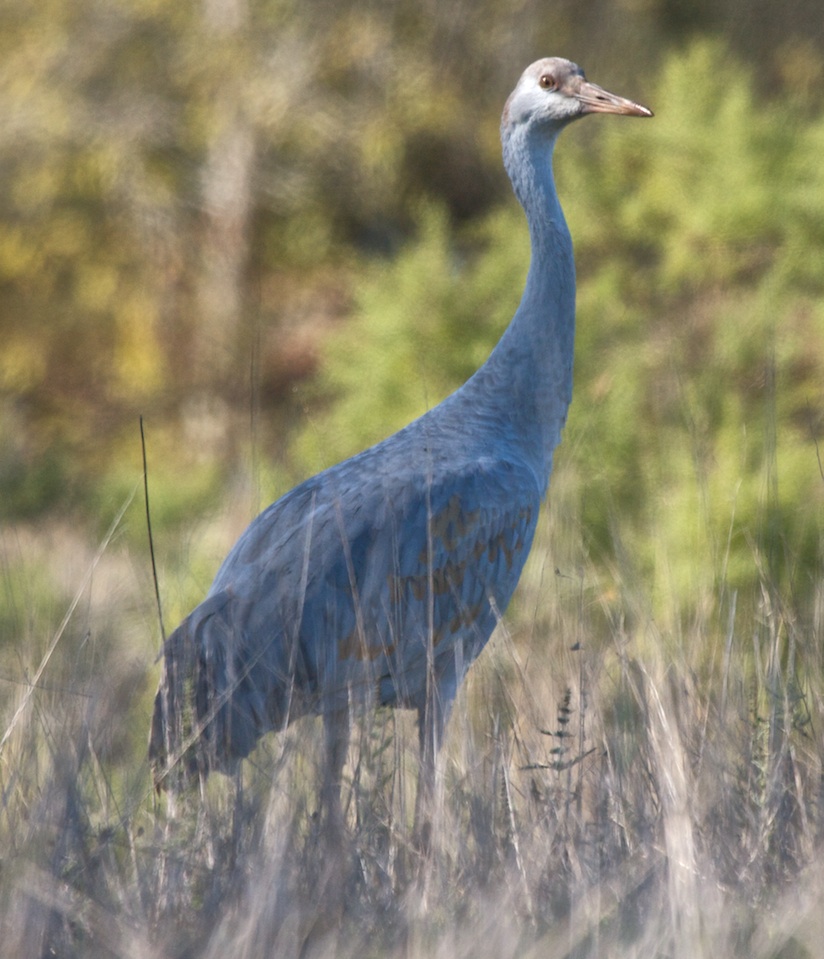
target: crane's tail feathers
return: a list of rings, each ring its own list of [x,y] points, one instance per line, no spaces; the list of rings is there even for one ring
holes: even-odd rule
[[[231,597],[220,593],[204,603],[179,626],[166,642],[163,652],[163,671],[155,700],[149,745],[149,756],[156,788],[178,790],[197,776],[206,776],[211,770],[232,773],[240,760],[250,753],[260,736],[270,728],[264,705],[266,699],[262,690],[257,689],[250,669],[240,673],[234,668],[234,652],[241,644],[238,636],[232,634]]]
[[[196,658],[187,620],[170,637],[164,646],[162,674],[154,705],[149,744],[149,757],[156,789],[179,788],[205,764],[196,745],[197,737],[192,731],[198,723],[193,713],[190,689]]]

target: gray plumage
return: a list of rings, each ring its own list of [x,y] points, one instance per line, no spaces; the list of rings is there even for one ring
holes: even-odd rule
[[[480,653],[512,596],[530,548],[572,392],[575,285],[572,245],[552,179],[552,153],[557,135],[572,119],[594,112],[650,116],[650,111],[587,82],[577,65],[556,57],[535,62],[523,73],[502,114],[503,160],[530,227],[532,258],[523,297],[512,322],[485,364],[464,385],[435,408],[383,442],[299,485],[256,517],[224,561],[206,598],[168,638],[151,731],[150,756],[159,784],[174,770],[232,770],[264,734],[309,713],[322,715],[326,724],[330,796],[338,787],[345,746],[348,710],[353,703],[412,707],[420,714],[423,769],[431,769],[449,709],[466,669]]]

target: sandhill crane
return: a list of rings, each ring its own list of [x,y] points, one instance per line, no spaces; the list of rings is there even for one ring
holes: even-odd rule
[[[552,154],[557,136],[569,122],[593,112],[648,117],[652,111],[590,83],[576,63],[553,57],[528,66],[505,105],[501,126],[504,164],[529,223],[532,257],[523,297],[511,323],[485,364],[463,386],[433,409],[381,443],[303,482],[261,513],[244,532],[223,563],[205,600],[186,618],[165,643],[163,673],[156,699],[150,739],[150,756],[158,785],[178,778],[174,770],[231,771],[266,731],[279,730],[306,713],[323,716],[327,760],[322,793],[331,809],[337,808],[348,735],[348,713],[353,704],[410,707],[418,711],[421,746],[418,798],[432,793],[437,750],[455,693],[468,667],[481,652],[514,592],[530,547],[571,397],[575,300],[573,247],[553,183]]]

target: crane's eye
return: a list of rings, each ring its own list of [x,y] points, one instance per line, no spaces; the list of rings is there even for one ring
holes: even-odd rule
[[[546,90],[553,90],[557,89],[557,82],[554,76],[550,74],[543,74],[540,78],[539,82],[541,87]]]

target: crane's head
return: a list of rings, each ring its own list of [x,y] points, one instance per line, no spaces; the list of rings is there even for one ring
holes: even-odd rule
[[[652,117],[652,111],[630,100],[617,96],[586,80],[582,69],[576,64],[561,58],[545,58],[530,65],[523,73],[515,89],[508,99],[503,113],[502,130],[505,136],[521,126],[545,130],[551,137],[570,121],[592,113],[608,113],[627,116]]]

